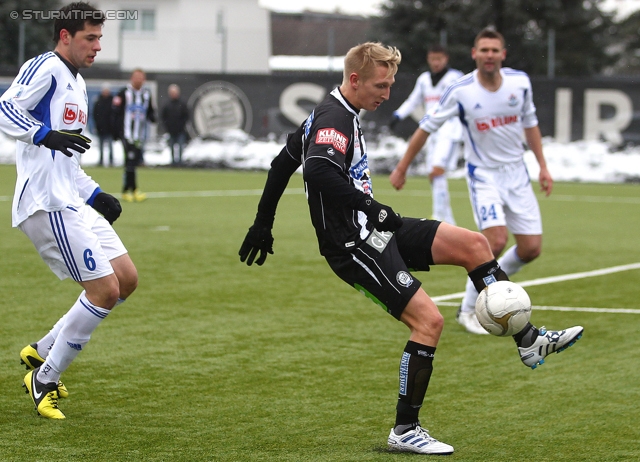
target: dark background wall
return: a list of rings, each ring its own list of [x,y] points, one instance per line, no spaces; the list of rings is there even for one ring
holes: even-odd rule
[[[325,94],[341,83],[342,73],[308,73],[292,72],[273,75],[191,74],[147,74],[148,81],[156,87],[156,107],[161,108],[167,100],[167,87],[174,82],[181,86],[183,98],[188,102],[193,115],[192,136],[211,136],[217,129],[240,128],[261,139],[272,133],[277,136],[294,130]],[[587,91],[602,90],[615,93],[632,104],[632,112],[628,126],[621,131],[623,142],[640,143],[640,87],[636,78],[560,78],[556,79],[532,78],[534,99],[543,136],[556,136],[557,117],[560,113],[570,128],[570,137],[572,141],[588,138],[601,138],[603,134],[585,133],[585,95]],[[392,111],[398,107],[413,89],[416,75],[399,73],[391,93],[391,99],[374,112],[362,114],[362,121],[369,131],[377,131],[389,121]],[[130,74],[111,70],[93,68],[82,71],[87,84],[90,103],[97,96],[103,81],[108,80],[123,86],[128,80]],[[605,121],[615,116],[620,109],[615,102],[603,101],[591,116]],[[396,134],[408,138],[418,125],[414,120],[406,119],[396,126]],[[3,72],[0,68],[0,91],[4,91],[15,75],[13,70]],[[556,94],[560,88],[571,93],[570,107],[563,107]]]

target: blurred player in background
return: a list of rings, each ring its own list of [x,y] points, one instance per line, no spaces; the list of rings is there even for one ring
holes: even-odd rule
[[[105,144],[108,149],[109,158],[108,165],[112,168],[114,164],[113,153],[113,130],[114,132],[113,121],[114,116],[112,107],[113,101],[113,95],[108,84],[104,84],[101,89],[101,93],[96,100],[93,107],[92,115],[99,141],[99,150],[100,154],[98,166],[104,166],[106,161],[104,154],[105,152]]]
[[[87,127],[88,102],[85,83],[78,70],[92,66],[100,47],[104,17],[99,10],[84,2],[76,2],[62,8],[60,18],[54,20],[55,51],[45,53],[26,62],[8,90],[0,98],[0,129],[16,140],[17,181],[13,201],[12,223],[29,237],[42,258],[60,279],[71,277],[84,289],[70,309],[41,340],[26,346],[20,353],[21,360],[30,370],[24,378],[24,384],[39,414],[52,419],[65,419],[58,406],[58,398],[68,396],[68,389],[59,381],[62,373],[85,347],[93,332],[114,306],[126,299],[137,287],[137,271],[120,239],[111,225],[120,215],[122,209],[116,198],[106,193],[80,168],[80,154],[89,148],[90,140],[81,134]]]
[[[345,58],[343,83],[326,97],[294,133],[289,135],[286,145],[272,163],[254,222],[247,234],[239,252],[241,261],[262,265],[273,250],[272,228],[278,203],[293,173],[302,165],[309,208],[321,253],[337,276],[373,301],[409,328],[410,336],[401,356],[396,420],[387,440],[389,447],[395,450],[425,454],[452,454],[455,448],[433,438],[420,424],[419,414],[431,377],[436,347],[443,329],[444,320],[436,305],[408,270],[427,271],[431,265],[444,264],[464,267],[478,291],[494,281],[508,279],[494,258],[488,242],[482,234],[434,220],[402,218],[391,208],[374,200],[366,146],[360,125],[359,110],[375,111],[388,98],[401,57],[397,49],[370,42],[351,48]],[[556,333],[554,344],[529,323],[516,337],[522,361],[537,361],[558,348],[566,347],[582,333],[581,326]]]
[[[456,169],[462,138],[462,128],[458,118],[453,117],[441,126],[429,139],[426,146],[427,156],[427,170],[432,188],[432,219],[456,224],[451,206],[447,178],[447,171]],[[418,78],[413,90],[407,99],[393,114],[392,119],[389,125],[393,129],[397,122],[404,119],[412,113],[417,107],[422,107],[426,113],[437,104],[447,87],[464,74],[458,70],[449,68],[449,53],[443,45],[435,45],[429,48],[427,55],[427,61],[430,71],[422,73]]]
[[[168,144],[170,148],[171,156],[171,164],[175,166],[182,166],[182,157],[187,138],[186,126],[189,119],[189,112],[187,104],[180,98],[180,87],[176,84],[171,84],[168,88],[168,92],[169,100],[162,109],[161,116],[162,123],[168,135]]]
[[[130,83],[120,91],[113,101],[115,113],[115,123],[119,134],[118,138],[122,141],[125,155],[125,170],[123,180],[122,199],[128,202],[140,202],[146,200],[146,195],[138,189],[137,180],[137,167],[144,163],[143,157],[144,147],[148,134],[149,123],[156,121],[155,112],[152,101],[150,90],[144,86],[146,75],[144,71],[138,68],[133,71],[130,78]]]
[[[503,36],[495,30],[485,29],[476,36],[472,53],[477,69],[457,81],[447,89],[439,104],[425,116],[411,139],[404,156],[390,176],[391,183],[397,189],[401,189],[405,183],[408,167],[428,138],[451,118],[460,118],[466,132],[465,153],[468,187],[476,226],[487,238],[496,257],[501,254],[507,243],[509,230],[514,235],[515,245],[508,249],[497,262],[510,277],[541,254],[542,224],[540,211],[524,161],[523,134],[540,167],[539,180],[540,188],[547,196],[552,192],[553,182],[545,161],[529,77],[524,72],[502,67],[506,52]],[[488,333],[478,324],[474,308],[478,292],[471,282],[467,282],[465,294],[457,318],[467,331],[477,334]]]

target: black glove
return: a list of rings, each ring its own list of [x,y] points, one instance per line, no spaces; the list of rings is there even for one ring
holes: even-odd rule
[[[379,231],[395,231],[402,226],[403,222],[400,216],[394,212],[392,208],[388,206],[379,203],[369,196],[366,196],[360,201],[358,209],[362,211],[366,214],[369,221],[373,224],[375,229]]]
[[[274,254],[272,246],[274,241],[270,228],[264,225],[257,223],[250,227],[239,251],[240,260],[244,263],[245,259],[248,266],[252,265],[257,254],[260,250],[260,257],[254,262],[260,266],[265,262],[268,254]]]
[[[122,211],[119,201],[113,196],[104,192],[99,192],[93,200],[92,206],[95,210],[102,214],[107,221],[112,225],[118,218]]]
[[[82,135],[81,134],[82,129],[77,129],[73,130],[51,130],[42,141],[41,144],[50,149],[62,152],[64,154],[69,157],[74,156],[69,150],[70,148],[79,153],[84,153],[89,147],[90,139]]]
[[[389,128],[392,130],[393,130],[395,126],[400,120],[400,118],[396,115],[394,114],[388,124]]]

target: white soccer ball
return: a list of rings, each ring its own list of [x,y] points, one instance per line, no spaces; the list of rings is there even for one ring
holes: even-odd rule
[[[529,321],[532,307],[530,299],[526,291],[519,285],[510,281],[497,281],[484,288],[477,297],[475,308],[478,321],[490,334],[498,336],[511,336],[521,331]]]

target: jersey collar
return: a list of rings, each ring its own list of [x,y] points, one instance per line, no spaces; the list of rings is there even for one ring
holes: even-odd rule
[[[76,78],[79,71],[79,70],[68,61],[64,58],[56,51],[57,52],[54,52],[58,57],[67,67],[73,75],[75,79]]]
[[[339,87],[336,87],[330,94],[334,97],[344,105],[349,111],[353,113],[357,116],[359,115],[359,111],[343,96],[339,89]]]

